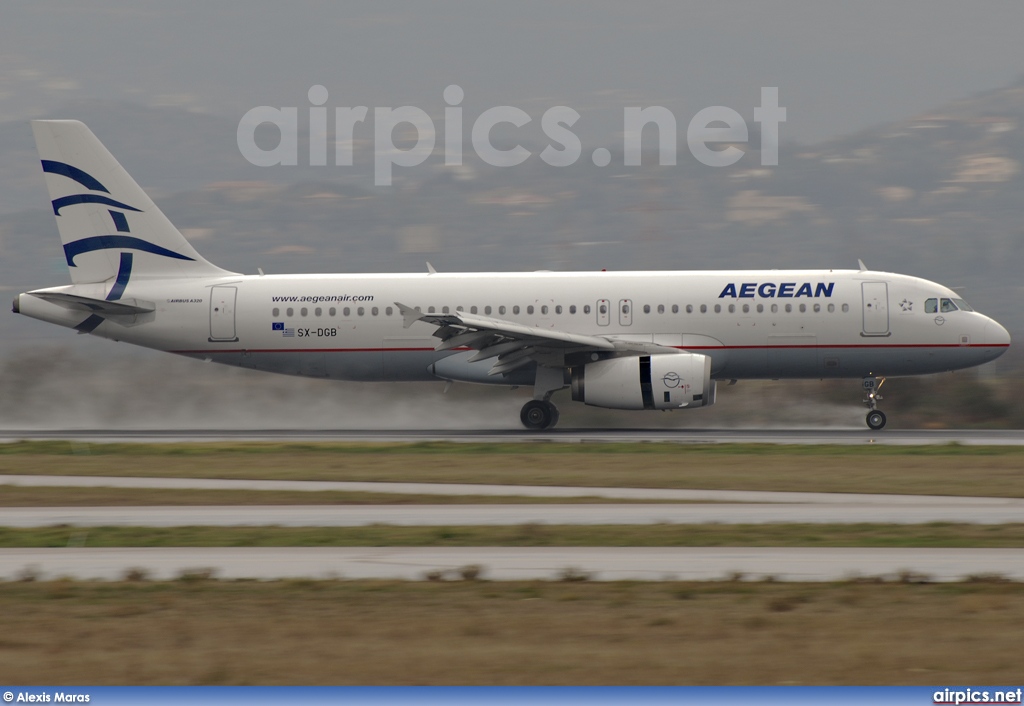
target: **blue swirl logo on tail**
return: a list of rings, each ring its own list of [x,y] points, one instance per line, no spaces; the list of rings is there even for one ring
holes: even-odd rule
[[[80,254],[107,249],[136,250],[174,259],[193,261],[194,259],[137,237],[123,234],[131,232],[125,211],[141,213],[139,209],[104,195],[111,193],[100,181],[83,170],[65,163],[51,160],[41,160],[43,171],[67,177],[94,193],[75,194],[53,199],[52,204],[55,216],[60,217],[62,208],[79,204],[96,203],[123,210],[108,210],[117,234],[93,236],[79,239],[65,244],[64,249],[67,265],[76,268],[75,258]],[[118,271],[114,283],[106,297],[106,301],[117,301],[122,297],[131,277],[134,257],[132,253],[121,252]],[[75,327],[81,333],[91,333],[105,320],[104,316],[93,314]]]
[[[76,268],[75,259],[78,255],[89,252],[108,249],[133,249],[174,259],[191,261],[195,259],[134,236],[112,234],[87,237],[65,244],[64,248],[67,265]],[[94,176],[72,165],[52,160],[41,160],[43,171],[64,176],[78,183],[91,191],[109,194],[109,190]],[[101,194],[89,193],[71,195],[54,199],[52,203],[55,215],[59,217],[61,209],[73,205],[87,203],[96,203],[110,206],[132,212],[142,212],[139,209]],[[130,233],[126,214],[120,211],[108,210],[117,233]],[[118,299],[127,283],[127,274],[121,284],[124,262],[122,253],[122,265],[113,291],[118,289]],[[130,275],[131,267],[130,260],[127,271]]]
[[[64,249],[68,266],[75,267],[74,259],[80,254],[99,250],[124,248],[139,250],[174,259],[193,261],[191,258],[133,236],[111,235],[104,235],[85,238],[65,244]]]

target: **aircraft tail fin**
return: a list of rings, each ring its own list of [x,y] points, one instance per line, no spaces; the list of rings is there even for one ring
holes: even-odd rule
[[[115,280],[122,290],[130,277],[200,277],[230,274],[204,259],[173,225],[84,123],[71,120],[37,120],[32,126],[72,282],[76,284]]]

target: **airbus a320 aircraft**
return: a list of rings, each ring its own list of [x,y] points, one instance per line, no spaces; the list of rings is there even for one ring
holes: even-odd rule
[[[1011,338],[999,323],[973,310],[954,291],[925,279],[865,269],[807,271],[442,273],[403,274],[243,275],[223,270],[201,257],[83,123],[75,121],[34,121],[33,128],[72,283],[20,294],[13,303],[14,312],[97,336],[220,363],[285,374],[362,381],[450,381],[533,387],[533,399],[522,407],[521,422],[530,430],[553,428],[559,417],[550,395],[569,386],[574,401],[613,409],[666,410],[708,407],[715,402],[716,380],[862,378],[869,428],[880,429],[887,419],[877,407],[877,389],[884,377],[926,374],[965,368],[992,361],[1007,350]]]

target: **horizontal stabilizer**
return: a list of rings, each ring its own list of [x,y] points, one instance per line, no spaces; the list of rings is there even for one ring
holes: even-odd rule
[[[132,299],[123,299],[116,301],[110,301],[57,292],[30,292],[31,295],[68,309],[102,315],[131,315],[151,312],[155,310],[155,303]]]

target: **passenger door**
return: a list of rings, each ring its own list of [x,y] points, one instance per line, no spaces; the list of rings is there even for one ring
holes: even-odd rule
[[[210,308],[210,342],[228,342],[237,341],[235,321],[235,306],[237,294],[237,287],[218,285],[211,287]]]
[[[862,336],[890,336],[887,288],[887,282],[862,282],[863,323]]]

